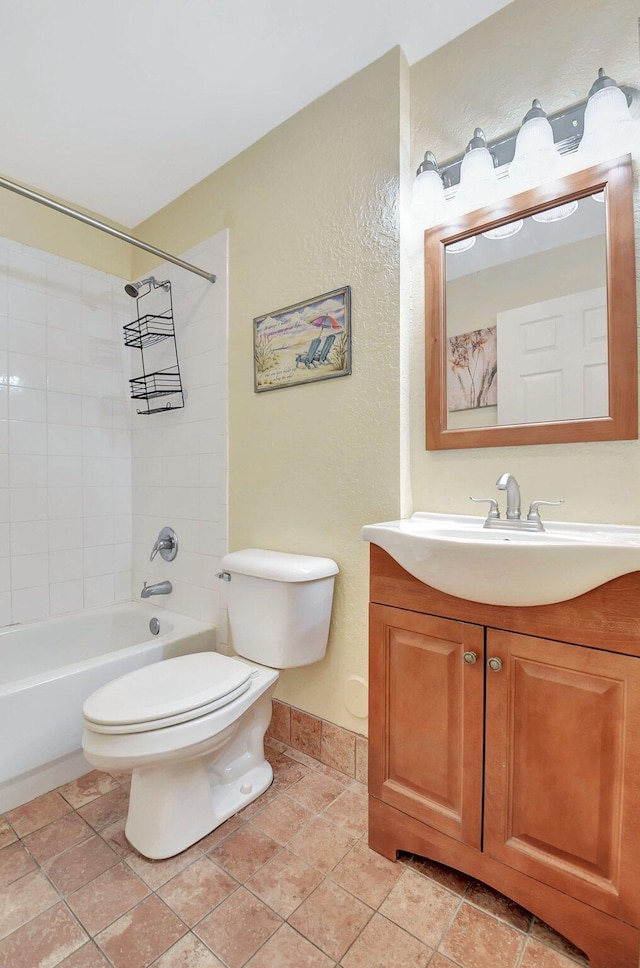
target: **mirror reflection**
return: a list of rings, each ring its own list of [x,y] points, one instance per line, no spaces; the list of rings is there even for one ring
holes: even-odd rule
[[[609,416],[609,369],[608,365],[606,200],[602,191],[445,245],[446,296],[447,430],[603,417]]]

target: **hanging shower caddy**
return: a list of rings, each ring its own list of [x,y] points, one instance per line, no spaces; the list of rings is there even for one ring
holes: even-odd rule
[[[179,365],[174,325],[172,293],[170,281],[158,282],[151,277],[142,283],[125,286],[125,290],[136,297],[137,318],[123,327],[125,345],[140,350],[142,374],[130,380],[131,399],[148,401],[146,409],[137,409],[138,414],[146,415],[184,407],[184,396]],[[168,306],[160,307],[159,311],[143,313],[144,308],[154,308],[158,299],[149,301],[148,296],[162,289],[167,295]],[[149,403],[169,396],[173,398],[153,408]],[[140,294],[140,288],[147,285],[147,291]]]

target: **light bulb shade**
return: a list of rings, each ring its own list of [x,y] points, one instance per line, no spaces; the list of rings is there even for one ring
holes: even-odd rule
[[[455,254],[459,254],[469,250],[476,244],[476,236],[469,236],[456,242],[447,244],[446,249],[447,254],[451,253]]]
[[[522,219],[501,225],[482,233],[485,238],[493,240],[502,240],[513,236],[519,232],[523,227],[523,221]]]
[[[411,208],[411,217],[417,227],[424,228],[438,224],[446,220],[446,200],[442,181],[437,171],[433,170],[423,170],[416,178],[413,185]]]
[[[544,210],[536,213],[532,216],[533,220],[542,223],[547,223],[559,221],[572,215],[578,208],[578,201],[574,200],[565,204]]]
[[[600,87],[590,96],[585,109],[584,122],[584,132],[579,148],[580,153],[591,162],[616,157],[633,149],[634,143],[638,138],[638,125],[631,116],[624,91],[623,93],[612,81],[610,85]]]
[[[517,136],[514,157],[509,170],[509,178],[515,191],[522,191],[539,184],[556,176],[560,165],[560,155],[554,143],[553,131],[545,113],[541,110],[540,102],[535,100],[531,110],[525,118]]]
[[[472,139],[469,144],[461,165],[459,189],[456,198],[458,210],[462,213],[470,211],[491,203],[498,197],[499,191],[493,156],[488,149],[482,130],[477,128]]]

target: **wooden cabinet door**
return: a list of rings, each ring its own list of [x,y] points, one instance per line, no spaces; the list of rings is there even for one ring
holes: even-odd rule
[[[608,913],[637,924],[640,913],[640,702],[640,659],[502,631],[487,630],[487,658],[501,658],[501,671],[487,670],[486,697],[486,752],[484,850],[493,858]]]
[[[369,788],[372,795],[455,839],[479,848],[481,840],[483,724],[484,628],[381,605],[370,605],[370,737]],[[465,651],[477,654],[475,665],[464,662]]]

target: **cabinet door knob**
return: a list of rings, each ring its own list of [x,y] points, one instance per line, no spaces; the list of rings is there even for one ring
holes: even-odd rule
[[[475,664],[477,660],[477,654],[472,651],[466,651],[463,656],[464,662],[469,665]]]
[[[493,657],[489,659],[487,664],[489,669],[494,672],[499,672],[502,668],[502,660],[497,657]]]

